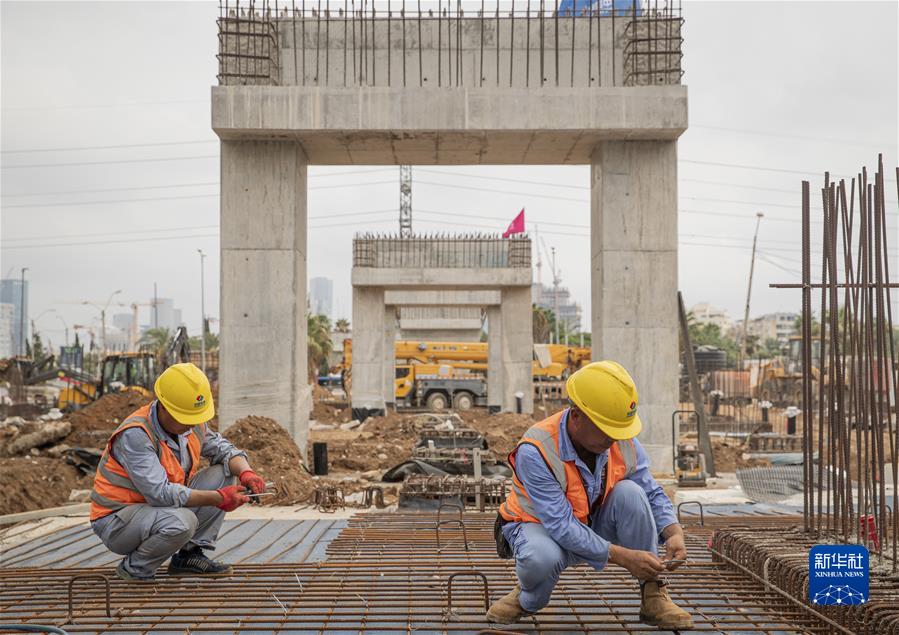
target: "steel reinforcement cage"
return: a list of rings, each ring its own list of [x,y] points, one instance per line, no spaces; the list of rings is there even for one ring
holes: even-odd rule
[[[611,8],[596,1],[585,7],[563,9],[561,1],[509,0],[502,2],[434,0],[325,0],[220,0],[218,74],[219,85],[403,86],[436,87],[496,85],[504,87],[571,86],[634,86],[680,84],[683,75],[681,0],[613,0]],[[523,48],[525,55],[510,54],[516,48]],[[429,64],[423,57],[436,54],[436,59]],[[465,72],[467,58],[472,68]]]
[[[415,236],[407,238],[366,234],[355,237],[353,241],[353,267],[375,268],[531,268],[531,239],[526,236],[515,236],[504,239],[497,236],[482,235],[460,236]]]

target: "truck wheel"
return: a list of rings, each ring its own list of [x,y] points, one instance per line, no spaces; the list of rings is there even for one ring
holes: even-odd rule
[[[459,392],[454,397],[454,408],[461,411],[470,410],[474,405],[474,398],[472,394],[468,392]]]
[[[427,408],[431,410],[445,410],[448,406],[448,399],[443,393],[435,392],[429,395],[426,400]]]

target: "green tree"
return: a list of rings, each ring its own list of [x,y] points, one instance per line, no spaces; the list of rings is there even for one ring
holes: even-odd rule
[[[33,361],[38,361],[44,358],[48,354],[43,344],[42,339],[39,333],[35,331],[32,336],[32,341],[30,347]]]
[[[555,331],[555,316],[553,311],[547,308],[541,307],[536,305],[532,305],[532,330],[534,343],[549,343],[551,338]]]
[[[337,333],[348,333],[350,329],[350,325],[349,321],[343,318],[339,318],[341,319],[336,320],[334,327]]]
[[[166,352],[172,341],[173,336],[170,330],[166,328],[151,328],[144,332],[139,340],[138,345],[140,350],[153,352],[160,359],[165,356]]]
[[[219,335],[210,332],[205,333],[205,345],[207,351],[216,350],[219,348]],[[192,351],[201,351],[201,344],[199,336],[194,336],[189,338],[189,344]]]
[[[331,321],[325,314],[314,315],[307,312],[307,347],[308,369],[310,379],[314,380],[319,374],[328,372],[330,354],[332,350],[331,331]]]
[[[691,319],[692,314],[688,314],[687,319],[690,339],[693,346],[713,346],[725,351],[728,363],[732,364],[736,363],[739,352],[739,346],[735,340],[722,334],[719,326],[715,324],[702,324],[695,322],[695,319]]]

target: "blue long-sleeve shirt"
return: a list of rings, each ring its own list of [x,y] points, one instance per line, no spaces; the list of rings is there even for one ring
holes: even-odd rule
[[[191,491],[188,486],[170,482],[164,468],[160,462],[152,440],[142,429],[132,428],[121,432],[113,442],[111,450],[113,456],[126,470],[131,480],[149,505],[156,507],[180,507],[186,505]],[[208,459],[212,465],[221,464],[226,475],[230,475],[229,462],[236,455],[247,457],[245,452],[236,448],[219,433],[211,430],[207,426],[199,456]],[[192,461],[187,445],[192,429],[174,438],[162,428],[157,415],[157,401],[151,404],[149,425],[160,439],[169,447],[178,459],[186,475],[192,467]],[[113,513],[93,522],[103,523],[113,516]]]
[[[568,499],[537,448],[526,443],[518,448],[515,461],[515,470],[529,497],[537,516],[553,540],[563,548],[577,555],[595,569],[600,570],[607,565],[610,543],[576,518]],[[637,484],[646,492],[657,528],[661,532],[669,525],[676,523],[677,519],[670,500],[652,476],[649,458],[639,441],[635,440],[637,464],[635,472],[626,478]],[[592,473],[578,455],[567,433],[568,409],[563,414],[560,424],[559,442],[560,456],[563,461],[574,461],[581,476],[591,508],[604,489],[603,474],[609,455],[608,451],[596,457],[595,469]],[[503,526],[504,535],[510,544],[518,523],[509,523]]]

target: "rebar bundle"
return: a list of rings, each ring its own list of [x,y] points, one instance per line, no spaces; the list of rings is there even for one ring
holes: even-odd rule
[[[864,545],[874,554],[891,560],[891,571],[896,572],[899,522],[893,511],[897,509],[897,447],[899,443],[896,339],[890,295],[899,286],[890,282],[885,178],[882,155],[872,179],[866,168],[848,182],[844,179],[835,182],[827,172],[822,190],[821,282],[812,283],[812,232],[810,183],[802,182],[802,283],[771,286],[802,289],[803,452],[804,456],[804,531]],[[820,324],[813,322],[813,309],[819,309]],[[892,492],[888,494],[887,484],[892,482]],[[815,339],[819,345],[813,356]]]

